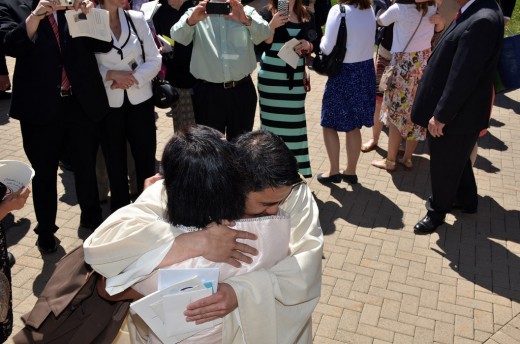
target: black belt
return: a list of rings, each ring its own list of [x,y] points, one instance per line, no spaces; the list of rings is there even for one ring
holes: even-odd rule
[[[222,83],[216,83],[205,81],[203,80],[204,83],[210,85],[215,86],[222,87],[225,89],[233,88],[237,86],[250,80],[251,80],[251,76],[249,75],[237,81],[230,81]]]
[[[70,89],[60,89],[60,96],[63,97],[67,97],[72,95],[72,88],[68,88]]]

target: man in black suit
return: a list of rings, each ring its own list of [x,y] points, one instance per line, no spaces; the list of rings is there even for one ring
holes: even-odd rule
[[[57,195],[57,174],[58,162],[64,147],[68,150],[74,168],[76,191],[81,210],[81,225],[93,229],[102,222],[95,172],[95,158],[99,143],[98,124],[109,109],[107,97],[94,53],[98,51],[106,52],[111,49],[113,43],[86,38],[72,38],[69,34],[63,7],[58,6],[59,0],[0,0],[0,37],[5,53],[16,58],[10,116],[20,121],[24,150],[36,173],[32,183],[34,207],[38,224],[34,230],[38,235],[37,245],[42,253],[51,253],[57,250],[57,239],[53,236],[56,231]],[[75,0],[70,8],[91,7],[90,1]]]
[[[413,106],[411,117],[414,122],[428,129],[428,139],[430,151],[430,166],[432,194],[426,205],[429,213],[414,226],[416,234],[431,233],[444,222],[445,215],[455,206],[460,207],[463,212],[472,213],[476,212],[478,203],[476,182],[469,157],[481,130],[488,127],[490,109],[492,105],[493,81],[502,42],[504,28],[502,12],[495,0],[456,0],[461,7],[460,14],[445,31],[431,55],[419,85]]]

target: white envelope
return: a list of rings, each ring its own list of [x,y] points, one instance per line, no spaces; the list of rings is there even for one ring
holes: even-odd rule
[[[212,295],[212,289],[204,287],[200,279],[196,277],[192,277],[146,296],[134,302],[130,305],[131,309],[138,314],[159,338],[164,344],[176,343],[191,336],[200,331],[216,326],[221,321],[209,322],[197,325],[193,322],[186,322],[184,312],[188,304],[205,297]]]

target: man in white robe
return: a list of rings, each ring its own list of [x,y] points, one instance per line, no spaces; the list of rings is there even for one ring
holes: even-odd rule
[[[321,264],[323,244],[323,237],[318,217],[318,209],[311,192],[305,183],[295,185],[265,186],[261,189],[255,188],[247,194],[245,217],[275,215],[281,210],[290,217],[291,231],[289,246],[290,255],[270,269],[255,271],[227,279],[215,294],[189,305],[186,314],[188,321],[204,322],[223,316],[223,343],[312,343],[311,315],[319,300],[321,287]],[[84,243],[85,259],[94,269],[107,278],[107,292],[112,295],[121,292],[145,277],[158,267],[170,264],[179,259],[202,255],[205,250],[197,247],[197,243],[209,239],[200,236],[210,235],[209,231],[186,233],[166,222],[164,193],[159,190],[161,182],[143,192],[135,203],[119,210],[107,219]],[[262,144],[269,141],[268,146],[279,144],[285,147],[284,143],[263,131],[248,133],[244,139],[236,144],[240,147],[252,143],[256,148],[255,157],[262,157],[257,166],[247,166],[250,171],[259,168],[269,168],[265,160],[274,156],[271,151],[262,152]],[[245,260],[242,252],[250,253],[244,246],[238,246],[237,251],[230,264]],[[222,225],[211,229],[229,233]],[[172,251],[176,251],[173,260],[167,260]],[[230,241],[232,246],[239,232]],[[184,243],[175,248],[181,238]]]

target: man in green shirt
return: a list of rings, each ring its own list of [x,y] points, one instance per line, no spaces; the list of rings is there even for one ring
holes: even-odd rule
[[[256,67],[256,57],[254,51],[254,45],[259,43],[270,37],[271,31],[268,24],[256,11],[253,7],[243,5],[237,0],[228,0],[231,10],[230,14],[207,14],[206,9],[207,1],[202,1],[196,6],[188,10],[171,29],[171,37],[178,43],[186,45],[193,41],[193,51],[190,66],[191,73],[198,79],[194,87],[193,105],[197,124],[210,126],[226,134],[227,139],[231,140],[241,134],[252,130],[257,101],[256,90],[250,74]]]

